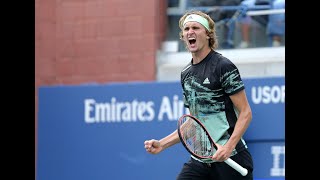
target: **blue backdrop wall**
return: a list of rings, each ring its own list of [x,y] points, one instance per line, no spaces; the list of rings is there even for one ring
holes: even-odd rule
[[[144,141],[148,139],[159,139],[167,135],[176,129],[176,122],[179,117],[188,111],[183,107],[180,82],[162,82],[135,82],[133,83],[91,84],[72,86],[60,86],[40,87],[39,92],[37,170],[36,179],[41,180],[104,180],[108,179],[113,180],[137,179],[142,180],[163,180],[175,179],[183,164],[190,156],[180,143],[156,155],[147,154],[144,148]],[[254,176],[256,180],[263,179],[285,179],[285,105],[285,92],[284,77],[271,77],[269,78],[250,78],[244,79],[247,94],[253,113],[253,118],[245,137],[254,160]]]

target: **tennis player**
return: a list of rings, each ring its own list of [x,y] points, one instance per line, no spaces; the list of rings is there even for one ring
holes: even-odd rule
[[[212,138],[217,143],[218,149],[210,161],[203,161],[191,155],[190,160],[184,164],[176,179],[180,180],[185,179],[201,180],[205,179],[220,180],[253,180],[253,161],[243,136],[247,129],[252,119],[252,112],[246,96],[245,87],[240,75],[238,68],[227,58],[215,50],[218,45],[214,21],[205,13],[198,11],[188,11],[179,19],[180,34],[180,38],[185,44],[188,51],[192,54],[192,58],[181,72],[181,83],[183,91],[184,103],[192,115],[201,120],[209,131]],[[166,149],[180,142],[177,130],[159,140],[152,139],[144,141],[144,146],[147,152],[153,154],[157,154]],[[248,170],[248,174],[243,176],[224,162],[229,157]]]

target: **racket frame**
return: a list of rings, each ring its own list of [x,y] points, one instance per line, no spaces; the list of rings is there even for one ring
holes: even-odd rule
[[[185,148],[186,148],[188,152],[192,154],[194,156],[200,159],[207,159],[212,157],[210,156],[201,156],[197,154],[196,154],[189,149],[182,137],[182,133],[180,129],[180,126],[183,124],[181,123],[184,118],[188,117],[194,119],[202,128],[208,137],[210,142],[210,144],[216,151],[217,149],[217,147],[214,142],[209,133],[205,127],[198,119],[193,116],[188,114],[185,114],[179,118],[178,123],[178,133],[180,140]]]
[[[180,126],[183,124],[181,123],[184,118],[188,117],[193,119],[202,127],[209,139],[211,146],[217,150],[217,145],[216,147],[215,143],[209,133],[205,127],[202,122],[195,117],[189,114],[185,114],[179,118],[178,123],[178,134],[181,142],[188,152],[194,156],[200,159],[204,159],[211,158],[211,156],[200,156],[191,151],[186,144],[182,137]],[[236,162],[230,158],[224,161],[224,162],[233,168],[237,171],[243,176],[245,176],[248,174],[248,170],[245,168],[244,168]]]

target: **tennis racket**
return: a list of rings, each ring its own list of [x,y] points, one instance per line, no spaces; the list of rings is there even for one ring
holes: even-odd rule
[[[217,147],[206,129],[202,123],[196,118],[191,115],[186,114],[182,116],[181,116],[179,120],[178,121],[178,134],[180,139],[182,143],[189,153],[190,153],[194,156],[200,159],[207,159],[211,158],[216,151]],[[233,168],[241,174],[242,176],[246,176],[248,172],[248,170],[244,168],[236,162],[229,158],[223,162],[227,164]]]

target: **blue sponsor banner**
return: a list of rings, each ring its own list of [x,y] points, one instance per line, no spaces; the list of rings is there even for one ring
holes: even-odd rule
[[[136,82],[126,84],[122,83],[106,84],[90,84],[74,86],[62,86],[40,87],[39,94],[37,174],[37,179],[56,180],[84,180],[127,179],[152,180],[174,179],[182,167],[183,163],[189,159],[189,155],[180,143],[156,155],[151,155],[145,152],[143,141],[153,138],[159,139],[176,130],[176,121],[183,114],[189,112],[183,107],[181,86],[179,82],[170,82],[166,83],[156,82]],[[256,167],[255,178],[283,178],[285,173],[272,174],[270,169],[274,167],[274,159],[270,149],[276,144],[270,143],[261,143],[267,140],[284,143],[284,77],[274,78],[244,79],[248,98],[253,111],[253,120],[245,136],[248,141],[248,147],[252,149]],[[265,153],[265,159],[260,158],[260,153]],[[283,168],[280,163],[279,169]]]
[[[254,177],[265,178],[271,178],[284,179],[285,173],[285,142],[283,141],[259,141],[257,142],[248,142],[248,146],[251,154],[252,154],[254,166]]]
[[[251,107],[253,114],[252,122],[249,127],[244,137],[248,140],[280,140],[284,141],[285,135],[285,84],[284,78],[276,77],[271,78],[259,78],[245,79],[244,82],[246,86],[246,91],[249,103]]]

